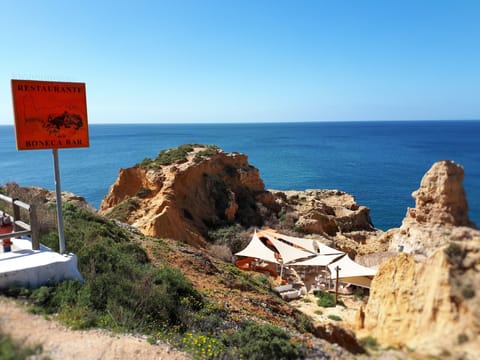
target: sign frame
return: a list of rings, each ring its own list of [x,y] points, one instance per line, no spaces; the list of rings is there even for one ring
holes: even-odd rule
[[[61,254],[65,253],[65,245],[60,176],[58,153],[58,148],[76,148],[89,147],[89,139],[86,94],[86,83],[27,80],[11,79],[15,126],[15,131],[17,150],[35,150],[52,149],[53,158],[56,195],[58,234],[59,240],[59,250]]]
[[[89,138],[86,95],[86,83],[11,79],[15,126],[15,131],[17,150],[34,150],[89,147]]]

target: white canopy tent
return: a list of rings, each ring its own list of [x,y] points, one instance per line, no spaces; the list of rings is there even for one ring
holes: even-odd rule
[[[303,248],[304,249],[313,253],[325,255],[336,254],[343,254],[345,253],[338,250],[323,244],[319,241],[314,239],[310,239],[294,237],[281,234],[269,231],[262,230],[261,234],[265,234],[266,236],[284,240],[292,244]]]
[[[258,233],[255,231],[252,239],[245,249],[234,254],[240,256],[250,257],[281,265],[281,276],[284,265],[299,266],[316,266],[327,267],[331,275],[331,279],[336,279],[336,268],[339,267],[339,272],[338,279],[344,282],[365,287],[370,287],[371,281],[377,270],[366,267],[356,263],[352,260],[343,252],[327,246],[316,240],[299,238],[288,236],[270,231],[262,231]],[[259,237],[267,239],[278,252],[281,259],[277,260],[275,252],[265,245]]]
[[[245,249],[241,251],[236,253],[235,255],[240,256],[244,256],[251,257],[263,260],[274,263],[279,264],[279,263],[275,257],[275,253],[262,243],[255,230],[255,232],[252,239]]]
[[[336,271],[337,265],[339,268],[338,279],[344,282],[364,287],[370,287],[371,282],[376,272],[376,270],[361,265],[357,263],[350,259],[347,254],[339,259],[329,264],[328,267],[330,271],[332,279],[337,279]]]
[[[295,260],[305,258],[311,257],[315,255],[314,253],[297,248],[290,245],[266,234],[262,232],[260,236],[265,236],[273,245],[278,251],[281,257],[284,264],[287,264]]]
[[[342,256],[344,256],[344,253],[338,253],[340,254],[322,255],[316,255],[315,257],[302,261],[289,264],[289,265],[296,266],[324,266],[324,267],[328,265],[337,259]]]
[[[281,264],[280,277],[282,277],[283,273],[283,266],[295,260],[314,256],[313,252],[308,252],[299,248],[297,248],[266,234],[262,232],[261,235],[267,238],[278,251],[282,260]]]

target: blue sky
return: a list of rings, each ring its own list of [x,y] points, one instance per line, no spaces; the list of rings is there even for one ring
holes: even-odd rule
[[[480,119],[480,0],[427,1],[351,0],[323,1],[241,0],[105,1],[45,1],[1,0],[0,8],[0,124],[13,124],[10,78],[86,82],[89,123],[174,122],[242,122],[448,119]]]

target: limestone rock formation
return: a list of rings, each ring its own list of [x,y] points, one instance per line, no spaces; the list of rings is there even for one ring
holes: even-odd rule
[[[438,248],[452,240],[472,239],[475,226],[468,218],[468,206],[463,184],[464,172],[462,167],[452,161],[443,160],[434,164],[422,179],[419,189],[412,194],[416,202],[415,208],[409,208],[400,228],[388,231],[385,236],[390,243],[390,251],[396,251],[400,248],[407,252],[413,252],[417,254],[428,256]]]
[[[338,249],[347,252],[354,259],[356,255],[387,250],[388,246],[386,241],[380,242],[382,232],[374,227],[371,221],[368,208],[357,203],[353,195],[337,190],[276,191],[272,190],[274,196],[284,215],[286,224],[304,234],[319,234],[323,235],[323,242]]]
[[[270,226],[292,228],[296,227],[302,233],[332,236],[351,233],[364,241],[366,237],[358,233],[363,231],[372,232],[374,228],[370,220],[369,209],[357,204],[353,196],[337,190],[277,191],[267,191],[257,169],[249,164],[247,156],[239,153],[225,153],[220,148],[197,145],[183,145],[179,148],[161,152],[156,160],[149,160],[130,168],[120,170],[119,176],[102,202],[100,212],[132,224],[147,235],[177,239],[198,246],[204,246],[208,230],[233,223],[239,223],[245,226],[260,226],[266,223]],[[181,149],[185,150],[178,159],[172,157],[174,152],[177,156]],[[354,246],[358,243],[352,239]]]
[[[353,196],[344,192],[337,190],[307,190],[305,191],[272,191],[277,198],[278,203],[285,209],[289,209],[290,212],[298,214],[294,226],[304,233],[323,233],[333,236],[340,232],[351,232],[359,230],[373,230],[374,228],[370,218],[368,207],[358,205]]]
[[[316,326],[315,330],[315,334],[319,337],[326,340],[331,343],[334,343],[339,345],[343,348],[348,350],[351,354],[361,354],[366,352],[359,343],[354,334],[351,330],[343,328],[344,327],[334,325],[334,324],[327,323],[322,325]]]
[[[445,160],[436,163],[430,168],[421,181],[420,188],[412,194],[416,202],[415,209],[409,209],[404,222],[414,222],[420,224],[432,224],[462,226],[474,226],[468,217],[468,208],[466,196],[463,186],[464,172],[463,168],[458,164],[452,161]]]
[[[472,240],[451,243],[442,247],[429,257],[417,263],[412,254],[399,254],[381,265],[372,283],[370,295],[365,311],[364,322],[364,331],[375,338],[383,345],[413,349],[420,353],[436,355],[454,355],[464,354],[464,358],[474,358],[480,354],[480,344],[477,340],[480,333],[480,294],[477,286],[480,282],[480,236]]]
[[[396,256],[390,258],[381,265],[372,283],[369,300],[365,310],[363,331],[385,345],[410,348],[422,353],[436,355],[455,355],[455,358],[477,358],[480,354],[480,345],[476,340],[480,334],[480,295],[476,290],[480,281],[480,231],[473,228],[467,214],[467,200],[462,186],[463,170],[460,166],[450,161],[442,161],[433,165],[423,178],[419,190],[413,193],[416,203],[415,209],[409,209],[401,227],[390,230],[382,236],[383,241],[391,241],[390,252],[397,252]],[[400,249],[405,253],[397,253]]]
[[[22,201],[28,204],[37,205],[38,211],[42,211],[42,207],[48,207],[56,204],[56,192],[35,186],[27,187],[23,187],[16,183],[11,182],[4,185],[3,189],[8,196]],[[69,192],[62,192],[61,197],[63,202],[70,202],[91,212],[95,212],[94,208],[86,202],[85,198]]]
[[[123,219],[137,227],[146,235],[171,238],[183,241],[195,246],[202,246],[205,242],[205,235],[209,227],[235,220],[241,223],[259,225],[261,221],[256,205],[255,197],[265,192],[263,182],[259,176],[259,171],[248,163],[247,156],[239,153],[226,153],[215,147],[184,145],[185,155],[166,163],[163,159],[169,156],[168,150],[161,153],[158,159],[120,171],[117,181],[111,186],[109,194],[102,201],[100,212],[106,214],[126,209]]]

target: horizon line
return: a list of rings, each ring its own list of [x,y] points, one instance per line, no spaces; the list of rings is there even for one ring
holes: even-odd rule
[[[88,122],[89,125],[218,125],[241,124],[290,124],[313,123],[349,123],[382,122],[448,122],[457,121],[470,122],[480,121],[480,118],[476,119],[379,119],[337,120],[311,120],[289,121],[213,121],[209,122],[207,121],[177,122],[165,122],[161,121],[157,122]],[[14,122],[9,124],[0,122],[0,126],[15,126]]]

